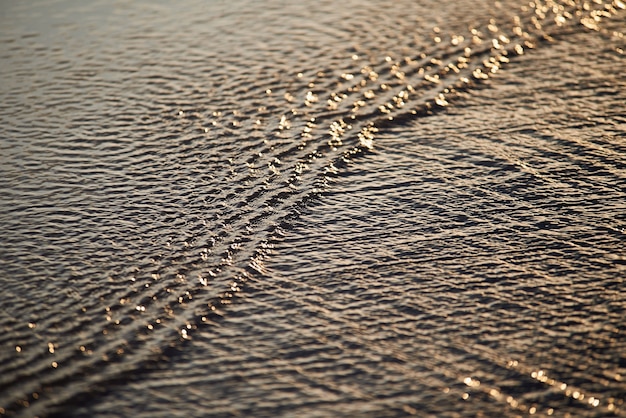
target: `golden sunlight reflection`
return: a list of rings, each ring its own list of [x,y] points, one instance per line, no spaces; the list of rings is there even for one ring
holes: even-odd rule
[[[2,59],[0,150],[3,183],[0,189],[0,283],[5,294],[1,310],[0,416],[99,416],[118,411],[141,418],[149,415],[264,416],[444,415],[499,416],[623,415],[626,409],[623,344],[624,189],[623,104],[626,90],[624,0],[443,0],[434,2],[359,0],[307,2],[235,0],[228,2],[93,2],[87,1],[4,2],[0,16],[0,55]]]

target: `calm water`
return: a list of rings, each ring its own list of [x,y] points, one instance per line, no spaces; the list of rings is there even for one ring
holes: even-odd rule
[[[626,60],[626,7],[622,1],[365,1],[91,1],[0,2],[0,416],[255,416],[259,417],[406,416],[626,416]]]

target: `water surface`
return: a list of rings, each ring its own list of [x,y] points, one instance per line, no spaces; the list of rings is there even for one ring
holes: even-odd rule
[[[626,156],[624,6],[622,2],[409,2],[237,2],[44,2],[1,5],[0,227],[1,335],[0,413],[21,416],[405,416],[624,415],[626,368],[624,322]]]

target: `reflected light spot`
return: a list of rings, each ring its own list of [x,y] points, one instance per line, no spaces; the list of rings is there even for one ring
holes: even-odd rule
[[[308,91],[306,95],[305,100],[308,102],[313,103],[318,101],[318,96],[313,93],[314,92]]]
[[[480,381],[476,379],[470,378],[472,377],[468,377],[464,379],[464,382],[467,386],[472,387],[476,387],[480,386]]]
[[[449,104],[445,98],[446,97],[442,94],[440,94],[435,100],[436,104],[443,107],[447,106]]]
[[[514,409],[515,408],[518,406],[518,401],[516,400],[511,396],[507,397],[507,403],[511,405]]]

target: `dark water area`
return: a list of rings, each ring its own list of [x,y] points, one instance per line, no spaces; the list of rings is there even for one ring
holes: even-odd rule
[[[92,1],[0,2],[0,415],[68,417],[114,416],[377,417],[418,416],[626,416],[626,63],[626,7],[622,1],[373,1],[360,0],[303,2],[275,1]]]

